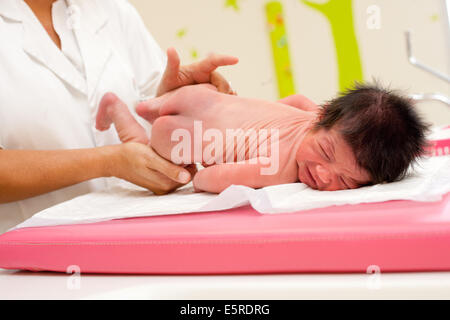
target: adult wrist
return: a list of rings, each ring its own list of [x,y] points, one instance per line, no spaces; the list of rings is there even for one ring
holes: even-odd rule
[[[97,148],[99,152],[99,169],[100,177],[110,177],[117,176],[116,170],[120,157],[121,148],[119,147],[122,145],[108,145],[110,146],[105,146]]]

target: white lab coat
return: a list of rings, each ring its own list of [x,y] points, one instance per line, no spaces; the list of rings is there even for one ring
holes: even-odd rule
[[[55,45],[43,29],[25,14],[22,0],[0,0],[0,147],[6,149],[47,150],[85,148],[120,143],[113,128],[102,133],[95,130],[95,116],[100,99],[107,92],[114,92],[134,111],[134,107],[140,99],[154,95],[166,63],[164,54],[147,30],[135,9],[125,0],[65,0],[73,14],[68,17],[71,21],[84,65],[84,73],[80,72]],[[108,179],[97,179],[43,195],[17,202],[0,205],[0,233],[29,217],[40,210],[82,194],[107,187]],[[140,119],[141,124],[149,125]]]

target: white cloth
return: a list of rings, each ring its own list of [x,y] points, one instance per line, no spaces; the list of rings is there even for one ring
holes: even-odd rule
[[[77,12],[76,9],[72,12],[66,1],[58,0],[52,4],[52,16],[53,26],[61,42],[61,51],[77,70],[81,74],[84,79],[86,79],[86,75],[85,68],[78,42],[73,31],[76,21],[69,20],[73,15],[76,20],[78,18],[74,15],[81,14],[81,12]]]
[[[165,55],[146,29],[142,20],[135,9],[125,0],[60,0],[54,4],[52,12],[56,30],[62,40],[62,52],[52,41],[31,10],[23,0],[0,0],[0,148],[9,149],[45,150],[87,148],[120,142],[114,129],[101,133],[95,130],[95,117],[99,101],[106,92],[114,92],[133,110],[140,98],[154,95],[166,63]],[[41,210],[80,195],[104,188],[111,180],[97,179],[26,200],[0,205],[0,233]],[[139,119],[140,123],[150,128],[146,121]]]
[[[79,197],[40,212],[21,224],[16,228],[68,224],[82,224],[121,218],[125,218],[194,212],[201,212],[223,210],[250,204],[257,212],[269,214],[287,213],[336,205],[353,204],[396,200],[439,201],[445,193],[450,192],[450,156],[423,159],[403,181],[366,187],[352,190],[332,191],[319,191],[311,189],[304,184],[300,183],[272,186],[256,190],[242,186],[231,186],[219,195],[204,193],[194,193],[191,187],[186,187],[173,194],[162,196],[155,196],[144,190],[135,188],[118,188],[105,192],[97,192]]]

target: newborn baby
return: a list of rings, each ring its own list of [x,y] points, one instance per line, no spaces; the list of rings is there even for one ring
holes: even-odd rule
[[[153,124],[151,134],[150,145],[160,156],[179,164],[202,163],[206,168],[196,174],[193,181],[196,190],[218,193],[233,184],[245,185],[254,188],[300,181],[315,189],[330,191],[355,188],[365,185],[394,181],[404,176],[408,167],[424,151],[426,126],[420,119],[407,99],[377,87],[361,85],[341,96],[330,101],[320,108],[302,95],[295,95],[276,102],[245,98],[220,93],[211,85],[195,85],[181,88],[142,103],[136,109],[138,114]],[[148,134],[136,121],[126,106],[114,94],[107,94],[100,103],[96,126],[98,130],[107,130],[113,122],[122,142],[133,141],[149,144]]]

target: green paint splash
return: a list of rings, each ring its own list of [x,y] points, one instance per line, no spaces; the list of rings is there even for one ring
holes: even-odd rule
[[[241,0],[226,0],[225,2],[225,6],[226,8],[230,7],[234,9],[234,10],[238,12],[239,10],[240,12],[240,8],[239,1]]]
[[[268,25],[275,69],[277,80],[279,96],[281,98],[291,95],[295,93],[295,88],[290,57],[287,37],[283,14],[283,9],[281,3],[277,1],[267,2],[265,7],[266,13],[266,17]]]
[[[363,75],[358,44],[354,27],[354,23],[352,5],[352,0],[329,0],[328,2],[321,4],[306,0],[300,0],[305,4],[314,9],[322,13],[329,20],[335,45],[339,77],[339,87],[341,91],[354,86],[355,81],[363,81]]]
[[[199,53],[198,55],[198,51],[194,48],[193,47],[190,51],[191,58],[194,60],[198,59]]]
[[[183,29],[179,29],[176,33],[176,37],[180,39],[184,38],[186,36],[187,32],[187,28],[181,28]]]

